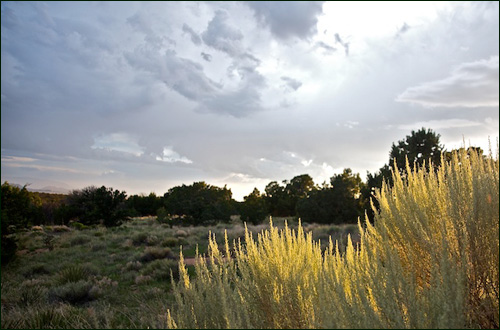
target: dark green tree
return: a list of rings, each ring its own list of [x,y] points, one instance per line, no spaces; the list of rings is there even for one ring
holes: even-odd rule
[[[41,219],[41,205],[40,198],[27,190],[27,184],[21,188],[12,185],[5,181],[1,187],[1,263],[5,264],[14,258],[17,247],[17,240],[15,235],[17,231],[40,223]]]
[[[186,218],[186,223],[193,224],[199,224],[210,223],[218,221],[229,221],[231,215],[235,213],[231,190],[226,187],[220,188],[215,186],[209,185],[203,182],[196,182],[189,186],[185,185],[175,187],[170,189],[164,196],[164,200],[165,208],[169,214],[175,215]]]
[[[277,181],[271,181],[265,188],[265,194],[264,198],[266,205],[268,215],[269,214],[276,217],[281,216],[285,216],[289,215],[288,213],[289,208],[287,198],[284,187],[280,185]]]
[[[130,209],[131,215],[136,216],[155,216],[158,209],[163,206],[163,198],[158,196],[153,192],[146,196],[142,195],[133,195],[127,198],[126,205]]]
[[[267,215],[266,203],[263,196],[257,188],[255,188],[250,195],[244,197],[244,201],[240,207],[241,220],[246,222],[250,222],[253,224],[258,224],[264,221]]]
[[[300,199],[297,205],[297,212],[300,218],[306,222],[329,223],[339,224],[348,223],[356,223],[359,216],[363,214],[361,195],[361,190],[365,187],[358,174],[353,174],[351,169],[347,168],[340,174],[333,176],[330,181],[330,185],[326,185],[321,189],[316,189],[311,191],[306,198]]]
[[[415,166],[421,167],[425,162],[428,166],[431,160],[434,167],[439,167],[441,160],[441,155],[444,147],[439,143],[440,135],[429,129],[421,128],[420,130],[411,132],[411,135],[407,135],[403,140],[399,140],[396,145],[393,142],[390,153],[389,166],[393,167],[395,162],[400,171],[405,171],[406,167],[406,159],[408,159],[409,166],[413,170]]]
[[[75,190],[68,195],[67,204],[69,208],[69,215],[85,225],[93,225],[102,224],[107,227],[118,226],[129,217],[129,213],[126,207],[126,192],[121,192],[112,188],[90,186],[80,190]]]
[[[291,181],[284,180],[283,182],[284,186],[279,185],[276,181],[273,181],[268,184],[265,189],[266,194],[265,199],[268,211],[272,216],[295,216],[297,212],[296,207],[299,200],[306,197],[315,187],[313,179],[307,174],[295,176]]]
[[[38,225],[42,223],[41,206],[41,201],[39,196],[27,190],[27,184],[21,188],[11,185],[7,182],[4,182],[1,187],[1,202],[2,210],[5,211],[9,220],[9,225],[13,225],[19,229],[28,227],[34,225]]]

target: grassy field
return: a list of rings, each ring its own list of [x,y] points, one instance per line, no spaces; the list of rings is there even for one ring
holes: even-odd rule
[[[188,259],[195,256],[197,246],[200,253],[207,253],[209,231],[216,235],[218,243],[223,245],[225,229],[230,241],[244,236],[245,226],[235,217],[231,223],[207,227],[172,227],[160,224],[153,218],[136,218],[116,228],[101,227],[81,230],[60,226],[35,227],[18,235],[19,248],[16,259],[1,270],[1,328],[166,328],[166,311],[175,305],[171,289],[170,272],[178,279],[178,262],[181,245],[184,257]],[[305,232],[312,231],[314,240],[321,240],[323,246],[327,245],[329,236],[344,246],[350,233],[355,242],[359,234],[356,225],[329,225],[303,224]],[[294,219],[272,219],[276,227],[283,228],[285,220],[292,229],[298,226]],[[269,227],[269,223],[247,227],[255,234]],[[194,266],[188,266],[189,273],[194,276]]]

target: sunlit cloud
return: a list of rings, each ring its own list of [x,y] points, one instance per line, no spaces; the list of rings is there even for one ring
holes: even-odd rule
[[[135,138],[130,135],[126,133],[113,133],[99,136],[94,139],[94,144],[90,147],[93,149],[99,149],[109,151],[116,151],[131,154],[137,156],[141,156],[144,152],[144,148],[139,146]]]
[[[194,163],[191,160],[185,157],[180,155],[176,152],[173,150],[171,146],[166,146],[168,147],[164,147],[162,156],[156,156],[156,160],[159,161],[170,163],[180,162],[181,163],[190,164]]]

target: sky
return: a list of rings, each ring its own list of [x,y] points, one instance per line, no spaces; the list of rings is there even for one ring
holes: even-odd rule
[[[499,2],[272,2],[1,2],[1,180],[38,189],[46,188],[81,189],[90,185],[111,187],[132,194],[163,194],[175,186],[201,181],[221,187],[227,185],[236,200],[241,200],[256,187],[262,192],[269,182],[286,180],[308,173],[318,185],[349,167],[364,179],[388,162],[391,145],[423,127],[435,131],[448,151],[464,144],[488,149],[488,140],[496,148],[499,131]]]

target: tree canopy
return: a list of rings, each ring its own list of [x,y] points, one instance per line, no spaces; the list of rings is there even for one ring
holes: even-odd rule
[[[229,221],[234,209],[231,190],[226,187],[222,188],[210,185],[202,181],[188,186],[184,185],[171,188],[168,192],[164,194],[164,202],[167,212],[171,214],[186,217],[189,222],[196,224],[211,222],[219,220],[224,221]]]

